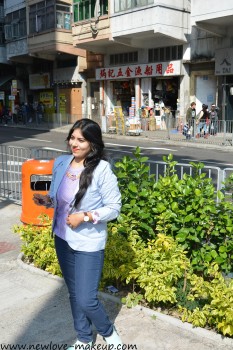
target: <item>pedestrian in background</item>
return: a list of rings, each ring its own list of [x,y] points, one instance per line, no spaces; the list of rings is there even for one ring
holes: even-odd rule
[[[217,135],[218,123],[218,106],[217,108],[215,104],[213,104],[211,105],[210,114],[210,135],[214,135],[215,136]]]
[[[204,134],[204,138],[208,138],[209,134],[209,125],[210,121],[209,116],[208,105],[204,104],[202,104],[202,110],[198,113],[197,118],[196,125],[197,123],[197,131],[196,138],[200,138],[202,131]]]
[[[50,190],[48,195],[34,194],[34,200],[37,205],[54,206],[54,214],[52,230],[55,235],[55,247],[62,273],[69,291],[70,301],[74,323],[74,327],[77,333],[77,341],[69,349],[91,346],[93,341],[92,324],[96,327],[98,333],[103,336],[107,344],[111,345],[111,349],[118,349],[122,342],[114,326],[107,315],[97,296],[99,282],[101,277],[104,260],[104,253],[107,237],[107,222],[116,218],[119,214],[121,207],[121,197],[118,186],[117,180],[104,156],[104,145],[101,130],[98,124],[88,119],[82,119],[74,124],[70,130],[66,139],[71,151],[71,155],[62,155],[55,160]]]
[[[22,113],[23,119],[23,124],[26,124],[28,121],[28,108],[27,104],[23,102],[21,106]]]
[[[196,103],[194,102],[192,102],[187,110],[186,115],[186,122],[188,125],[189,130],[191,130],[191,136],[194,136],[194,131],[196,124]]]
[[[196,104],[197,103],[193,102],[189,105],[191,106],[187,109],[186,116],[186,122],[189,123],[194,122],[196,118]],[[191,126],[190,124],[189,126]]]

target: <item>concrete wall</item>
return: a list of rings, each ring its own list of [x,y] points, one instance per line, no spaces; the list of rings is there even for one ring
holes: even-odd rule
[[[194,25],[196,20],[197,21],[201,21],[210,19],[215,18],[219,18],[231,15],[233,14],[233,2],[230,0],[220,0],[222,1],[216,0],[192,0],[191,3],[191,24]]]
[[[158,33],[169,36],[178,40],[187,41],[187,36],[190,32],[189,27],[189,14],[187,11],[189,1],[182,1],[181,6],[176,6],[176,4],[180,4],[180,1],[155,1],[154,4],[147,7],[137,8],[122,12],[116,13],[111,12],[111,29],[113,38],[119,36],[135,34],[137,40],[137,35],[141,37],[143,33],[151,32],[154,34]],[[114,7],[111,6],[112,12]],[[161,44],[157,45],[161,47]]]

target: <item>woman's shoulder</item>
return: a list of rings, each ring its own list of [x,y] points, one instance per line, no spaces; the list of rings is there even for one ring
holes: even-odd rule
[[[110,163],[106,160],[100,160],[100,161],[97,167],[96,166],[96,170],[101,171],[105,169],[110,169],[111,167]]]
[[[103,175],[108,175],[106,174],[110,175],[112,173],[113,173],[111,164],[107,161],[105,160],[101,160],[97,166],[94,171],[94,173],[96,177],[103,177]]]
[[[55,166],[69,160],[72,156],[71,154],[63,154],[55,158],[54,164]]]

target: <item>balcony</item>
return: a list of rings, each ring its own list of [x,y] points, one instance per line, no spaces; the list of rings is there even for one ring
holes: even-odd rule
[[[85,57],[86,53],[84,50],[76,48],[73,45],[72,37],[71,32],[65,32],[58,30],[52,30],[35,35],[30,35],[28,38],[28,52],[31,57],[35,57],[49,60],[53,61],[55,59],[58,52],[67,54],[72,55]]]
[[[192,1],[191,22],[192,25],[211,33],[212,34],[219,37],[224,37],[228,35],[232,35],[233,25],[233,5],[232,1],[226,0],[222,0],[221,3],[215,1],[209,0],[196,0]]]
[[[73,37],[73,41],[75,46],[94,52],[104,52],[106,47],[109,43],[111,37],[110,26],[110,22],[108,12],[108,6],[102,2],[101,5],[98,1],[90,0],[84,0],[82,1],[74,0],[73,8],[74,16],[74,21],[72,29]]]
[[[111,11],[107,14],[100,14],[100,16],[92,17],[87,20],[77,18],[77,20],[74,24],[72,29],[74,38],[74,43],[77,47],[81,47],[93,52],[106,53],[111,48],[117,52],[117,50],[126,51],[137,48],[137,49],[163,46],[166,39],[166,45],[179,45],[187,42],[190,31],[190,2],[185,0],[182,2],[182,6],[175,6],[173,0],[161,1],[154,0],[128,1],[114,1],[112,0],[109,7]],[[97,13],[91,9],[86,15],[92,16]],[[83,1],[90,4],[97,2],[89,0]]]
[[[41,10],[42,2],[35,2],[29,6],[29,24],[28,47],[28,51],[30,56],[54,61],[58,52],[64,53],[66,54],[85,57],[86,53],[82,50],[78,49],[73,46],[73,41],[71,27],[71,19],[72,17],[70,9],[70,1],[62,4],[55,1],[44,3],[43,11]]]

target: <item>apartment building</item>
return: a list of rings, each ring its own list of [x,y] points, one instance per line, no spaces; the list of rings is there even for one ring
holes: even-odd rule
[[[89,90],[93,90],[91,85],[95,84],[96,91],[89,95],[89,113],[94,100],[99,99],[102,114],[109,114],[115,105],[122,106],[123,114],[128,114],[132,98],[135,98],[136,108],[143,106],[153,106],[162,99],[171,109],[175,116],[177,104],[184,105],[184,101],[188,98],[189,78],[182,62],[184,58],[189,59],[188,42],[190,31],[190,1],[175,1],[171,0],[163,1],[148,0],[134,1],[89,1],[74,1],[74,12],[73,35],[74,45],[94,53],[102,54],[103,58],[102,67],[97,67],[95,76],[87,80]],[[92,17],[90,20],[87,8],[91,9]]]
[[[4,2],[4,29],[5,39],[6,61],[11,69],[11,75],[6,76],[4,72],[5,68],[1,70],[2,79],[9,78],[11,85],[11,91],[6,90],[5,102],[13,112],[16,106],[25,102],[36,107],[40,101],[44,106],[45,114],[51,118],[58,114],[61,118],[60,122],[72,122],[83,115],[82,104],[85,81],[83,73],[86,68],[86,51],[73,46],[72,31],[72,8],[70,0],[64,0],[60,1],[54,0],[8,0]],[[1,64],[5,63],[2,55]]]
[[[89,109],[94,106],[93,102],[99,98],[100,113],[105,114],[109,113],[115,105],[121,105],[125,114],[128,112],[132,96],[136,99],[136,109],[143,105],[154,106],[162,98],[165,104],[170,106],[174,116],[178,114],[183,116],[191,101],[196,101],[198,111],[203,103],[210,104],[215,103],[220,106],[223,119],[232,119],[232,70],[228,67],[232,66],[231,53],[233,34],[232,28],[233,4],[227,0],[221,1],[221,10],[217,0],[175,0],[170,1],[146,0],[138,0],[80,1],[76,0],[73,5],[74,9],[73,37],[75,46],[86,49],[94,54],[101,54],[103,59],[102,67],[97,66],[95,76],[86,80],[89,88]],[[225,54],[228,58],[225,69],[221,63]],[[99,83],[99,95],[92,87],[93,83],[97,91]]]
[[[99,121],[113,110],[114,106],[121,106],[125,115],[129,114],[129,109],[134,101],[136,109],[145,106],[153,107],[162,102],[170,108],[174,117],[178,115],[184,116],[191,101],[197,101],[197,109],[201,108],[202,103],[210,104],[214,102],[220,106],[223,119],[233,119],[233,74],[232,70],[233,30],[233,5],[227,0],[222,0],[220,10],[218,0],[161,0],[43,0],[0,0],[0,44],[0,63],[2,68],[0,74],[0,99],[2,89],[6,97],[10,94],[11,99],[15,98],[12,103],[25,102],[34,103],[42,100],[49,114],[59,113],[63,115],[63,122],[74,120],[84,115]],[[14,87],[12,92],[12,79]]]

